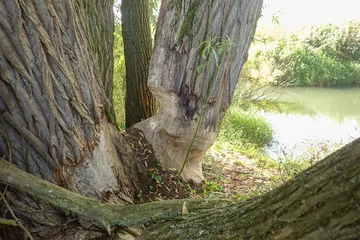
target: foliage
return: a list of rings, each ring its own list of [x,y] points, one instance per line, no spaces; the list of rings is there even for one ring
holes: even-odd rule
[[[150,169],[150,174],[152,179],[156,180],[157,183],[160,183],[162,181],[162,177],[160,173],[155,169]]]
[[[258,32],[257,41],[253,46],[250,53],[250,59],[244,68],[242,77],[249,80],[254,80],[258,82],[266,82],[272,84],[286,83],[299,86],[330,86],[360,84],[360,22],[352,21],[341,27],[330,24],[304,29],[302,31],[288,34],[281,32],[277,33],[273,32],[262,31]]]
[[[154,35],[156,27],[157,21],[160,5],[160,0],[149,0],[149,12],[150,24],[152,32],[152,36]]]
[[[114,108],[118,125],[121,129],[125,128],[125,85],[125,63],[123,43],[120,23],[115,23],[114,40],[114,74],[113,78],[114,82],[114,90],[113,94],[114,98]]]
[[[228,112],[225,118],[219,135],[219,139],[225,141],[230,142],[241,145],[252,144],[258,147],[262,147],[270,143],[273,137],[273,130],[268,122],[266,122],[265,118],[257,114],[252,111],[244,111],[239,108],[235,107],[231,107]]]

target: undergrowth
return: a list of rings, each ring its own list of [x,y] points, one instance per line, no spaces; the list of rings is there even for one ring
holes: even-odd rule
[[[253,145],[256,147],[263,147],[271,142],[273,138],[273,130],[270,124],[266,120],[266,119],[253,111],[245,111],[237,107],[231,107],[228,111],[223,123],[218,139],[222,141],[230,142],[234,144],[243,146],[248,144]]]
[[[303,86],[335,86],[360,84],[360,21],[351,21],[342,26],[337,26],[332,24],[310,27],[296,32],[286,33],[279,30],[268,31],[267,29],[258,30],[256,39],[249,51],[249,60],[246,64],[242,73],[242,78],[262,83],[269,83],[274,85],[286,83],[290,85]]]

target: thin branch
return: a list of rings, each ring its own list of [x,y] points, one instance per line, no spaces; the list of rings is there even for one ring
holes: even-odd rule
[[[6,224],[14,226],[19,226],[25,232],[29,239],[33,240],[33,238],[29,231],[25,228],[21,222],[16,216],[12,210],[5,197],[6,193],[8,189],[8,185],[6,185],[4,190],[3,193],[0,193],[1,195],[1,200],[2,198],[4,202],[9,211],[12,216],[14,220],[11,220],[0,218],[0,223]],[[1,124],[1,128],[3,136],[7,144],[8,148],[8,155],[9,161],[11,164],[12,160],[12,148],[6,132],[3,126]]]
[[[8,203],[6,199],[2,193],[0,193],[1,194],[0,196],[1,198],[4,202],[12,217],[15,221],[15,222],[17,225],[18,226],[24,231],[30,240],[34,240],[32,236],[29,231],[25,228],[21,222],[16,216],[12,209]]]

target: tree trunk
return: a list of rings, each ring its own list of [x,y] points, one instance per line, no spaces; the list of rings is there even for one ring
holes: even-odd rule
[[[124,0],[121,2],[122,26],[122,31],[124,46],[126,73],[126,87],[125,110],[126,127],[130,127],[135,124],[154,115],[156,108],[156,102],[147,85],[149,66],[152,49],[152,43],[149,18],[149,7],[148,0]]]
[[[184,161],[186,164],[181,176],[186,180],[192,180],[196,183],[201,183],[203,179],[201,163],[202,157],[215,140],[219,131],[221,121],[230,104],[241,69],[247,58],[247,52],[253,37],[257,20],[260,15],[262,0],[254,0],[224,1],[216,0],[210,1],[188,0],[163,0],[161,6],[149,75],[149,86],[160,105],[160,111],[153,117],[134,126],[143,131],[147,139],[153,146],[156,156],[164,168],[171,168],[182,169]]]
[[[55,184],[90,197],[99,198],[111,193],[122,193],[123,198],[131,201],[134,195],[132,173],[133,169],[132,152],[118,131],[108,123],[104,113],[106,94],[103,89],[103,83],[112,85],[112,58],[105,59],[107,54],[112,52],[112,40],[102,41],[107,37],[112,36],[112,30],[100,31],[105,24],[110,24],[112,20],[112,0],[102,1],[101,5],[94,1],[89,2],[80,0],[66,1],[33,1],[13,0],[0,3],[0,135],[0,154],[23,170]],[[61,225],[61,218],[49,217],[55,211],[48,205],[39,214],[33,214],[34,209],[41,209],[37,203],[26,196],[7,192],[12,201],[14,210],[27,218],[35,226],[51,224],[43,219],[49,219],[55,224]],[[94,47],[100,40],[102,45]],[[98,28],[99,31],[92,30],[90,35],[89,30]],[[102,60],[108,63],[99,65]],[[84,2],[86,2],[87,13],[85,9]]]
[[[117,126],[114,108],[113,93],[114,86],[113,79],[114,61],[113,56],[114,36],[114,24],[113,1],[108,1],[86,0],[88,1],[83,1],[86,14],[86,18],[88,22],[89,32],[91,34],[90,45],[97,61],[97,65],[100,69],[100,74],[103,87],[106,95],[105,103],[105,113],[110,124]]]
[[[360,138],[332,154],[314,166],[301,173],[293,179],[274,190],[263,195],[238,204],[223,207],[185,216],[172,222],[161,223],[146,229],[139,239],[307,239],[360,239]]]

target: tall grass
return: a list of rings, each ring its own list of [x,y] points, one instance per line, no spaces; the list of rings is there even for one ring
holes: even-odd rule
[[[259,82],[267,82],[271,84],[277,84],[285,82],[298,86],[332,86],[360,84],[360,22],[352,21],[341,27],[329,24],[305,29],[299,32],[288,34],[282,34],[275,37],[271,36],[268,32],[257,32],[261,36],[257,42],[252,47],[252,51],[249,58],[242,75],[245,78]]]
[[[266,120],[265,118],[252,111],[245,111],[235,106],[234,106],[229,109],[227,114],[224,120],[219,136],[219,140],[229,142],[235,145],[239,145],[246,146],[247,144],[251,144],[256,146],[260,148],[268,144],[272,141],[273,137],[273,130],[270,124]]]

